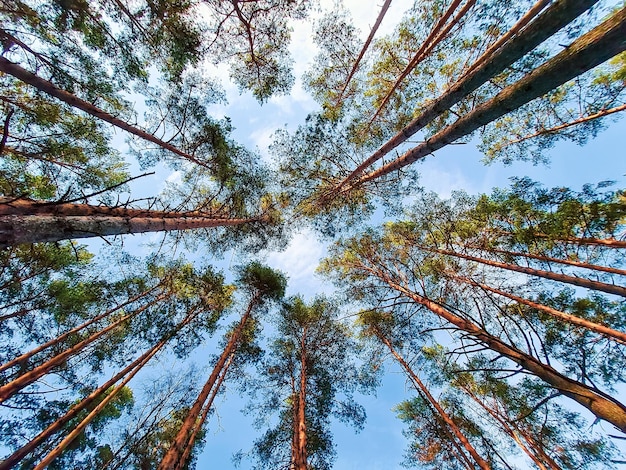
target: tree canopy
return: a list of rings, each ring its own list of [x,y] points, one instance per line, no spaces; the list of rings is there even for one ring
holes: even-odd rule
[[[384,456],[411,469],[612,469],[624,463],[626,354],[626,197],[620,148],[594,149],[594,142],[626,109],[626,8],[622,2],[590,0],[432,0],[411,2],[403,13],[394,1],[368,5],[369,23],[353,18],[350,2],[287,0],[14,0],[0,6],[0,469],[181,469],[224,466],[207,453],[222,426],[238,422],[234,465],[260,469],[323,470],[346,464],[340,439],[353,432],[368,436],[367,414],[396,371],[405,379],[388,411],[393,436],[404,435],[405,455]],[[424,161],[441,159],[461,147],[465,159],[481,160],[479,183],[460,190],[430,178]],[[574,182],[552,185],[548,172],[517,173],[565,157],[572,144],[587,145],[588,159]],[[611,153],[611,168],[595,168],[600,181],[583,174],[599,152]],[[490,182],[486,166],[515,168],[514,177]],[[322,255],[314,262],[306,251],[315,243]],[[292,114],[299,97],[307,116]],[[234,401],[244,407],[241,418],[228,405]]]

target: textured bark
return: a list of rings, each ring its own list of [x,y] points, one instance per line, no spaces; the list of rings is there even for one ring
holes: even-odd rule
[[[391,0],[385,0],[385,1],[377,18],[374,25],[371,30],[352,68],[340,93],[336,100],[336,104],[340,103],[353,77],[356,72],[361,61],[373,39],[391,3]]]
[[[357,167],[350,175],[336,185],[335,191],[339,191],[343,186],[363,173],[366,169],[385,155],[403,143],[435,119],[496,75],[522,57],[594,5],[599,0],[558,0],[522,31],[492,55],[490,59],[471,72],[466,74],[444,93],[419,112],[418,116]]]
[[[22,364],[34,355],[48,348],[60,343],[73,334],[99,321],[115,312],[147,295],[157,288],[153,288],[138,295],[114,307],[65,333],[41,345],[24,354],[23,354],[8,362],[0,365],[0,372],[17,365]],[[149,304],[152,305],[165,297],[160,297]]]
[[[230,356],[236,351],[241,333],[247,320],[250,316],[259,297],[253,297],[248,306],[238,325],[233,332],[227,344],[214,367],[212,373],[200,392],[196,400],[188,412],[171,446],[162,460],[159,465],[158,470],[171,470],[182,464],[181,459],[189,442],[195,424],[211,391],[216,383]]]
[[[469,134],[483,126],[522,106],[626,50],[626,8],[623,8],[600,25],[576,40],[567,48],[517,82],[509,86],[493,98],[434,135],[424,143],[408,151],[400,157],[359,179],[356,184],[361,184],[400,169]]]
[[[296,444],[291,446],[295,451],[293,458],[292,466],[293,470],[307,470],[307,439],[306,416],[307,371],[306,358],[306,334],[307,330],[305,326],[301,339],[300,350],[301,359],[300,372],[300,381],[298,393],[297,420],[295,425],[297,437]]]
[[[576,326],[582,327],[626,345],[626,333],[605,326],[558,310],[542,304],[528,300],[499,289],[461,277],[454,276],[454,278],[471,284],[493,293],[500,295],[537,310],[539,310],[558,319]]]
[[[164,149],[172,152],[196,164],[206,167],[207,163],[200,161],[193,156],[187,153],[143,130],[131,125],[120,119],[64,90],[57,87],[52,83],[43,79],[3,57],[0,57],[0,71],[9,74],[47,94],[56,98],[67,104],[139,137],[155,144]]]
[[[467,387],[460,388],[482,408],[499,424],[501,429],[514,440],[520,448],[537,466],[541,470],[562,470],[560,466],[539,446],[537,444],[528,433],[523,433],[518,425],[512,421],[507,417],[503,417],[497,412],[489,406]],[[528,443],[524,443],[518,435],[519,433]]]
[[[537,132],[509,142],[502,146],[501,148],[505,148],[509,146],[543,135],[556,133],[567,128],[581,124],[616,113],[626,110],[626,104],[622,104],[622,105],[608,109],[605,109],[593,114],[579,118],[579,119],[546,129],[543,129]]]
[[[3,198],[0,202],[0,248],[21,243],[49,242],[69,239],[137,233],[182,230],[240,225],[252,222],[266,220],[262,218],[220,218],[197,212],[176,212],[154,211],[139,209],[112,208],[83,204],[45,203],[22,199],[13,201]]]
[[[122,382],[114,388],[80,423],[76,425],[68,435],[49,453],[41,461],[33,470],[45,470],[47,466],[61,454],[84,430],[89,424],[117,395],[141,369],[144,363],[132,370]]]
[[[569,378],[550,366],[542,363],[531,355],[527,354],[513,346],[507,344],[470,321],[451,312],[441,305],[406,288],[392,279],[385,273],[360,263],[357,268],[368,272],[382,280],[390,287],[416,303],[423,306],[439,317],[467,333],[486,346],[517,364],[523,369],[533,374],[550,385],[564,395],[570,398],[586,408],[598,418],[609,422],[623,432],[626,432],[626,407],[621,403],[605,393]]]
[[[432,395],[428,389],[423,383],[404,359],[395,349],[387,337],[380,335],[377,337],[386,345],[393,356],[403,368],[412,381],[438,414],[454,435],[460,442],[463,447],[471,456],[478,467],[484,470],[490,470],[491,468],[487,461],[482,458],[468,440],[459,428],[454,421]]]
[[[480,263],[485,265],[544,278],[589,289],[626,297],[626,287],[591,280],[557,273],[500,262],[460,253],[453,251],[418,246],[416,247],[430,252],[442,254]]]
[[[148,308],[150,304],[139,308],[123,317],[77,344],[67,349],[8,383],[0,387],[0,403],[1,403],[13,396],[25,387],[31,384],[50,372],[56,367],[62,364],[94,342],[119,326],[137,315]]]

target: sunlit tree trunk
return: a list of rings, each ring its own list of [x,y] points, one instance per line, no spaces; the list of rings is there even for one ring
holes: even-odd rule
[[[208,397],[215,385],[229,358],[236,350],[242,331],[256,304],[260,297],[255,296],[249,303],[246,311],[242,317],[237,327],[233,331],[227,344],[215,365],[212,372],[189,411],[181,426],[179,431],[170,448],[159,465],[158,470],[170,470],[184,464],[181,460],[187,446],[191,446],[194,444],[190,440],[192,435],[194,426],[200,416],[204,405]]]
[[[563,394],[585,407],[597,417],[612,424],[622,431],[626,433],[626,408],[623,404],[606,394],[565,376],[550,366],[542,363],[535,358],[500,340],[469,320],[458,316],[439,304],[419,295],[394,281],[385,273],[361,264],[359,267],[384,281],[390,287],[416,303],[425,307],[439,317],[455,326],[460,330],[469,334],[492,350],[498,353],[519,365],[523,369],[528,371],[552,386]]]
[[[4,364],[0,365],[0,372],[17,365],[23,364],[30,358],[36,354],[44,350],[59,344],[70,336],[99,321],[130,304],[148,295],[156,289],[156,287],[137,295],[130,299],[112,308],[84,323],[59,336],[35,348],[28,352],[23,354]],[[153,305],[164,298],[166,296],[159,296],[148,305]]]
[[[443,421],[459,441],[465,450],[470,454],[476,465],[483,470],[490,470],[491,468],[487,461],[482,458],[453,420],[438,402],[404,359],[395,349],[389,339],[380,334],[377,336],[387,347],[393,356],[404,369],[407,374],[422,394],[436,411]]]
[[[480,263],[489,266],[539,277],[580,287],[626,297],[626,287],[619,286],[563,274],[521,266],[490,260],[453,251],[417,246],[419,248],[431,252],[446,255]]]
[[[83,350],[88,346],[97,340],[150,307],[150,303],[126,315],[99,331],[93,334],[84,340],[73,346],[65,350],[43,363],[6,384],[0,387],[0,404],[28,386],[50,372],[56,367],[60,365]]]
[[[502,290],[462,277],[454,276],[454,278],[478,287],[485,290],[513,300],[518,303],[543,312],[559,320],[564,321],[573,325],[585,328],[593,332],[607,337],[623,344],[626,344],[626,333],[605,326],[565,312],[563,312],[540,303],[531,301]]]
[[[418,113],[417,117],[394,136],[363,162],[334,188],[337,192],[350,181],[357,178],[369,167],[388,153],[403,143],[439,116],[485,83],[491,78],[518,60],[594,5],[598,0],[562,0],[556,2],[520,33],[505,44],[480,66],[471,72],[467,73],[443,94]]]
[[[79,238],[126,234],[242,225],[248,223],[263,220],[263,218],[221,218],[195,212],[171,212],[136,209],[112,208],[82,204],[44,203],[27,200],[6,201],[6,197],[0,204],[0,247],[23,243],[47,242]]]

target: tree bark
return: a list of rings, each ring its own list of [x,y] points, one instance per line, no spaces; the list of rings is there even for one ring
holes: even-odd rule
[[[184,470],[185,466],[191,455],[196,438],[202,428],[211,409],[215,398],[221,387],[225,379],[226,375],[234,357],[234,353],[229,356],[229,357],[219,378],[216,385],[209,398],[207,403],[204,408],[201,415],[190,436],[188,445],[187,445],[175,470]]]
[[[23,363],[36,354],[63,341],[71,335],[99,321],[115,312],[147,295],[157,289],[155,287],[136,296],[114,307],[86,322],[55,338],[8,362],[0,365],[0,372]],[[162,295],[149,304],[153,305],[164,298]]]
[[[416,118],[384,144],[335,187],[334,191],[337,192],[350,181],[362,174],[367,168],[407,140],[447,110],[484,84],[491,78],[518,60],[594,5],[599,0],[561,0],[556,2],[551,6],[539,17],[492,55],[489,59],[471,72],[467,73],[443,94],[432,102],[418,114]]]
[[[577,277],[531,268],[504,263],[464,254],[453,251],[424,247],[415,245],[419,248],[431,252],[450,256],[480,263],[489,266],[496,267],[507,270],[526,274],[582,287],[593,290],[600,291],[624,297],[626,297],[626,287],[619,286]]]
[[[541,448],[536,446],[536,442],[528,442],[530,448],[524,443],[516,433],[520,431],[519,428],[513,429],[510,424],[511,420],[507,417],[503,417],[485,403],[473,392],[467,387],[461,387],[462,390],[490,415],[500,426],[503,431],[512,438],[524,453],[542,470],[562,470],[562,468]],[[530,437],[526,434],[520,433],[523,438],[528,441]]]
[[[565,376],[550,366],[542,363],[535,358],[505,343],[470,321],[456,315],[437,303],[425,298],[395,282],[387,274],[360,263],[357,267],[366,271],[382,280],[390,287],[418,304],[423,306],[439,317],[467,333],[486,346],[517,364],[523,369],[535,375],[565,395],[586,408],[598,418],[609,422],[623,432],[626,432],[626,408],[623,404],[606,394]]]
[[[86,347],[130,319],[147,309],[151,305],[145,305],[130,313],[121,318],[105,328],[99,331],[77,344],[58,354],[45,362],[8,383],[0,387],[0,403],[10,398],[24,388],[36,381],[67,360],[80,352]]]
[[[218,218],[198,212],[169,212],[138,209],[112,208],[84,204],[44,203],[27,200],[8,201],[5,197],[0,203],[0,248],[22,243],[49,242],[70,239],[112,235],[231,226],[235,226],[257,221],[264,221],[264,217],[252,218]]]
[[[298,395],[297,418],[296,429],[297,439],[295,447],[295,451],[294,460],[292,464],[294,470],[307,470],[307,438],[306,415],[306,396],[307,390],[306,337],[307,329],[305,326],[301,337],[300,352],[301,359],[300,370],[300,381]]]
[[[175,335],[171,335],[158,343],[138,358],[99,387],[73,407],[62,417],[57,420],[40,433],[28,443],[1,462],[0,463],[0,470],[8,470],[12,468],[27,455],[32,452],[41,444],[61,429],[81,412],[93,404],[98,397],[130,372],[136,368],[140,369]],[[188,321],[181,324],[176,331],[178,332]]]
[[[194,426],[211,391],[231,354],[235,352],[238,345],[239,338],[247,320],[250,316],[253,308],[258,300],[258,296],[254,296],[251,300],[246,311],[242,317],[238,325],[233,332],[225,348],[219,358],[209,378],[203,387],[196,400],[189,411],[168,451],[159,465],[158,470],[171,470],[182,464],[181,458],[192,434]]]
[[[47,94],[56,98],[72,107],[79,109],[93,116],[139,137],[155,144],[164,149],[172,152],[200,166],[207,167],[207,163],[200,161],[193,156],[187,153],[143,130],[131,125],[120,119],[64,90],[57,87],[52,83],[46,80],[41,78],[27,70],[3,57],[0,57],[0,71],[9,74]]]
[[[359,185],[400,169],[471,133],[481,127],[541,96],[620,53],[626,49],[626,8],[622,8],[601,24],[576,40],[563,51],[515,83],[506,88],[496,96],[437,133],[424,143],[406,152],[402,156],[357,180],[353,186]]]
[[[388,102],[395,91],[409,74],[413,71],[418,64],[424,60],[437,44],[445,38],[451,29],[467,12],[474,4],[476,0],[468,0],[457,16],[447,25],[442,29],[445,23],[460,4],[462,0],[453,0],[449,7],[433,28],[429,35],[423,43],[384,97],[374,114],[370,119],[370,125],[378,117]]]
[[[404,359],[394,348],[389,339],[379,334],[378,337],[387,347],[394,357],[403,368],[407,374],[425,397],[454,435],[459,440],[463,447],[471,456],[476,464],[483,470],[490,470],[491,468],[487,461],[482,458],[468,440],[450,416],[446,412],[443,408],[431,394],[427,387],[423,383]]]
[[[391,3],[391,0],[385,0],[385,1],[377,18],[374,25],[371,30],[352,68],[340,93],[336,100],[335,105],[338,105],[341,101],[349,85],[349,84],[357,70],[360,63],[364,55],[372,41]]]

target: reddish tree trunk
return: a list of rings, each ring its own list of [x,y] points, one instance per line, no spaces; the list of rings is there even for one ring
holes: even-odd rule
[[[0,365],[0,372],[23,363],[36,354],[63,341],[71,335],[99,321],[115,312],[147,295],[157,288],[153,288],[138,295],[124,302],[84,323],[61,335],[33,349],[27,353],[23,354],[8,362]],[[165,297],[161,296],[149,304],[152,305]]]
[[[465,450],[469,453],[476,464],[483,470],[490,470],[491,468],[487,461],[482,458],[468,440],[459,428],[454,421],[432,395],[428,389],[414,372],[404,359],[395,349],[391,343],[385,336],[379,335],[379,339],[386,345],[394,357],[401,365],[414,383],[425,397],[454,435],[458,439]]]
[[[523,369],[530,372],[567,396],[586,408],[598,418],[611,423],[623,432],[626,432],[626,408],[623,404],[606,394],[567,377],[548,365],[542,363],[535,358],[505,343],[470,321],[456,315],[437,303],[425,298],[395,282],[385,273],[361,264],[358,267],[372,274],[385,282],[390,287],[418,304],[422,305],[439,317],[467,333],[491,349],[519,365]]]
[[[619,286],[577,277],[531,268],[509,264],[468,255],[452,251],[418,246],[418,248],[428,251],[455,257],[480,263],[485,265],[544,278],[589,289],[626,297],[626,288]]]
[[[95,333],[86,339],[58,354],[42,364],[27,372],[10,382],[0,387],[0,403],[8,399],[21,390],[39,379],[67,360],[80,352],[86,347],[105,335],[120,325],[147,309],[150,305],[148,304],[121,318],[105,328]]]
[[[508,298],[514,301],[532,308],[546,313],[558,319],[577,326],[582,327],[599,334],[610,338],[625,345],[626,343],[626,333],[605,326],[558,310],[542,304],[528,300],[499,289],[461,277],[454,276],[457,279],[466,282],[486,290]]]
[[[241,225],[247,223],[264,220],[263,218],[251,218],[243,219],[218,218],[197,212],[168,213],[168,212],[137,209],[111,208],[81,204],[54,204],[23,200],[9,201],[5,198],[0,204],[0,247],[23,243],[47,242],[78,238],[126,234]]]
[[[238,345],[239,338],[247,320],[251,314],[252,310],[258,299],[255,296],[250,302],[246,311],[242,317],[238,325],[233,332],[224,350],[220,356],[211,374],[188,413],[170,448],[159,465],[158,470],[170,470],[175,468],[182,463],[181,458],[192,434],[194,425],[201,413],[203,406],[223,369],[229,357],[235,352]]]

